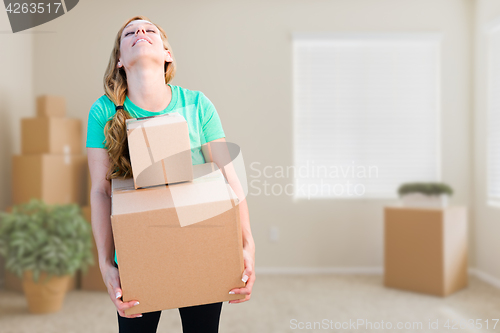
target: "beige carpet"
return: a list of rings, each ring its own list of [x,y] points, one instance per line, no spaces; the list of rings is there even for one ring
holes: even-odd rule
[[[500,322],[493,331],[494,319],[500,318],[500,290],[470,276],[469,287],[446,298],[426,295],[386,288],[382,284],[382,276],[344,275],[285,276],[269,275],[259,275],[254,290],[251,302],[233,305],[224,303],[221,318],[220,332],[309,332],[451,332],[443,326],[448,319],[451,326],[461,320],[480,319],[483,325],[481,329],[456,325],[459,332],[479,332],[500,331]],[[44,315],[30,315],[23,295],[17,293],[0,290],[0,333],[33,333],[118,332],[115,308],[105,293],[78,291],[72,291],[67,294],[63,308],[59,313]],[[163,310],[159,325],[158,332],[182,332],[178,310]],[[410,329],[396,329],[397,322],[408,325],[420,322],[423,326]],[[373,327],[363,325],[346,327],[359,319],[371,322]],[[439,329],[428,329],[429,319],[433,322],[439,319]],[[307,325],[317,323],[316,329],[299,329],[299,325]],[[374,329],[383,322],[385,328],[390,321],[393,329]],[[344,329],[335,329],[335,323],[344,325]],[[488,318],[489,330],[485,327]]]

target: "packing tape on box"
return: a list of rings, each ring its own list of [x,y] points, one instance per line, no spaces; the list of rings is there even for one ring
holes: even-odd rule
[[[146,169],[151,163],[151,155],[152,155],[146,142],[147,136],[145,141],[144,136],[142,129],[140,127],[128,131],[128,138],[130,153],[131,162],[133,162],[138,173],[139,173]],[[133,147],[129,145],[132,140],[135,146]]]
[[[64,163],[67,165],[71,164],[71,154],[67,153],[65,153],[64,155],[63,153],[64,159]]]
[[[146,144],[147,149],[150,159],[150,166],[152,165],[156,162],[154,158],[151,146],[149,142],[147,133],[144,124],[141,124],[140,128],[142,132],[144,140]],[[161,159],[161,164],[163,173],[163,177],[166,185],[167,183],[168,185],[168,181],[165,164],[163,159]]]

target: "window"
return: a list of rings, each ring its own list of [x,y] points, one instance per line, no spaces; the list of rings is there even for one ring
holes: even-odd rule
[[[295,33],[293,37],[294,155],[295,182],[294,198],[396,198],[399,185],[404,182],[415,181],[440,181],[440,78],[440,34],[303,34]]]

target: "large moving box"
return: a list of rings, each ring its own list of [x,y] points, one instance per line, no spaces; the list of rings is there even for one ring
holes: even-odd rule
[[[139,188],[163,184],[170,184],[193,180],[193,174],[191,152],[189,135],[187,123],[183,116],[175,112],[155,116],[131,119],[127,119],[127,128],[128,144],[135,188]]]
[[[60,96],[50,95],[43,95],[38,97],[37,98],[37,109],[36,107],[38,117],[64,117],[66,113],[66,103],[64,97]]]
[[[61,204],[76,203],[80,205],[86,204],[87,168],[87,159],[86,155],[61,154],[33,154],[29,155],[18,155],[13,157],[13,203],[18,204],[28,202],[33,198],[37,198],[42,200],[48,204]]]
[[[94,259],[94,265],[90,266],[89,265],[86,274],[79,270],[80,282],[80,287],[82,290],[97,291],[107,291],[107,287],[105,286],[99,266],[97,249],[94,238],[93,240],[93,246],[92,250]],[[90,206],[86,206],[82,208],[82,212],[86,220],[91,224],[91,211]]]
[[[134,189],[133,180],[112,179],[112,213],[111,220],[124,301],[138,300],[141,304],[125,311],[127,315],[245,298],[242,294],[228,294],[231,289],[244,287],[245,283],[241,280],[244,269],[238,199],[214,162],[193,166],[194,178],[192,182],[158,186],[141,189]]]
[[[467,215],[466,208],[453,206],[442,209],[409,208],[401,207],[385,207],[385,261],[384,282],[385,286],[441,296],[446,296],[467,286],[468,281],[467,268]]]
[[[65,153],[74,154],[81,154],[82,128],[81,119],[46,117],[36,117],[34,118],[25,118],[21,119],[21,154],[61,154]]]

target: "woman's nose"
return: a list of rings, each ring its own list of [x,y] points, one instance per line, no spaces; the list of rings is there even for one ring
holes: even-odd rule
[[[141,26],[136,30],[136,35],[140,33],[138,32],[143,32],[141,33],[145,34],[145,28]]]

